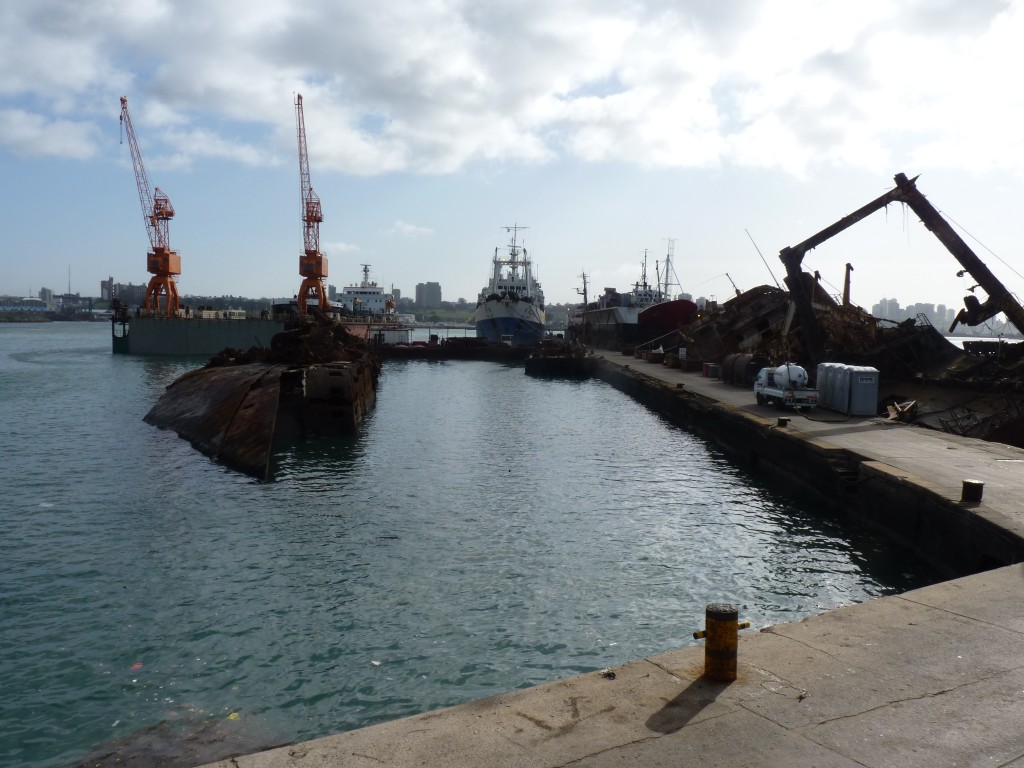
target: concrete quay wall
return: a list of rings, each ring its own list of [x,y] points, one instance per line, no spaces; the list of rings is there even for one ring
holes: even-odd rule
[[[700,376],[630,359],[620,362],[612,358],[599,360],[597,376],[675,423],[713,443],[741,465],[769,473],[794,490],[813,494],[817,499],[911,551],[948,576],[954,577],[1024,561],[1024,527],[1015,519],[984,503],[961,502],[961,486],[940,482],[841,445],[834,422],[807,422],[792,413],[753,405],[750,391],[704,380]],[[899,433],[880,432],[877,440],[928,440],[935,436],[922,429],[908,428]],[[958,449],[978,441],[943,434],[944,439],[958,443]],[[951,452],[950,458],[938,457],[935,463],[956,461],[959,454]],[[780,426],[780,418],[789,418],[789,425]]]

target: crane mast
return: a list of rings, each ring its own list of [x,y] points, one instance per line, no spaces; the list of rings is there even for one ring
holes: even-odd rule
[[[295,102],[297,129],[304,243],[304,251],[300,258],[299,270],[302,281],[298,295],[298,314],[303,315],[308,314],[308,300],[312,297],[316,297],[319,310],[325,312],[330,310],[323,279],[328,276],[328,259],[319,252],[319,225],[323,218],[320,200],[311,186],[302,99],[302,95],[298,94]]]
[[[169,222],[175,213],[168,196],[159,189],[150,187],[144,163],[128,110],[127,98],[122,96],[120,121],[129,143],[143,217],[152,250],[147,255],[147,271],[153,275],[147,287],[144,303],[145,310],[159,313],[161,308],[161,297],[165,297],[164,304],[164,314],[169,317],[176,316],[180,305],[175,276],[181,274],[181,264],[180,255],[169,247]]]

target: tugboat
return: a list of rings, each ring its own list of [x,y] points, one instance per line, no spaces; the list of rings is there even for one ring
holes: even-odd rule
[[[490,281],[480,292],[475,313],[475,323],[477,335],[493,342],[503,342],[513,346],[533,346],[545,336],[545,317],[544,298],[540,283],[534,280],[532,273],[532,264],[525,248],[518,241],[518,231],[527,228],[515,225],[504,228],[512,234],[507,255],[501,257],[499,248],[495,248]]]

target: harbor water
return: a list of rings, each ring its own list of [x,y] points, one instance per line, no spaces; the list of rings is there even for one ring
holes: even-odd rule
[[[104,743],[132,744],[141,734],[173,753],[212,742],[204,757],[326,735],[618,664],[691,643],[709,602],[735,602],[755,629],[923,585],[938,577],[876,537],[846,525],[806,499],[741,470],[706,443],[667,422],[601,381],[550,381],[525,376],[521,363],[388,361],[383,369],[376,405],[356,436],[287,446],[274,457],[274,481],[262,484],[217,466],[174,435],[141,421],[169,382],[200,362],[113,356],[104,323],[0,324],[0,403],[5,431],[0,540],[0,766],[70,766]]]

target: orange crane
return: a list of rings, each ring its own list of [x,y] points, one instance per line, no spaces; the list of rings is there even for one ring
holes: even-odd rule
[[[181,259],[177,252],[169,248],[169,221],[175,213],[168,196],[158,188],[151,190],[142,157],[131,121],[126,97],[122,96],[120,122],[129,142],[143,216],[152,249],[147,255],[147,271],[153,275],[147,287],[144,303],[145,311],[160,312],[161,296],[166,296],[164,314],[169,317],[176,316],[179,309],[179,297],[174,276],[181,274]]]
[[[323,219],[320,200],[311,187],[302,101],[302,95],[298,94],[295,102],[302,204],[302,215],[304,238],[304,252],[300,257],[299,272],[303,278],[298,295],[298,314],[303,315],[308,314],[307,303],[309,298],[316,297],[320,312],[330,312],[330,306],[326,293],[323,279],[328,276],[328,259],[319,252],[319,224]]]

